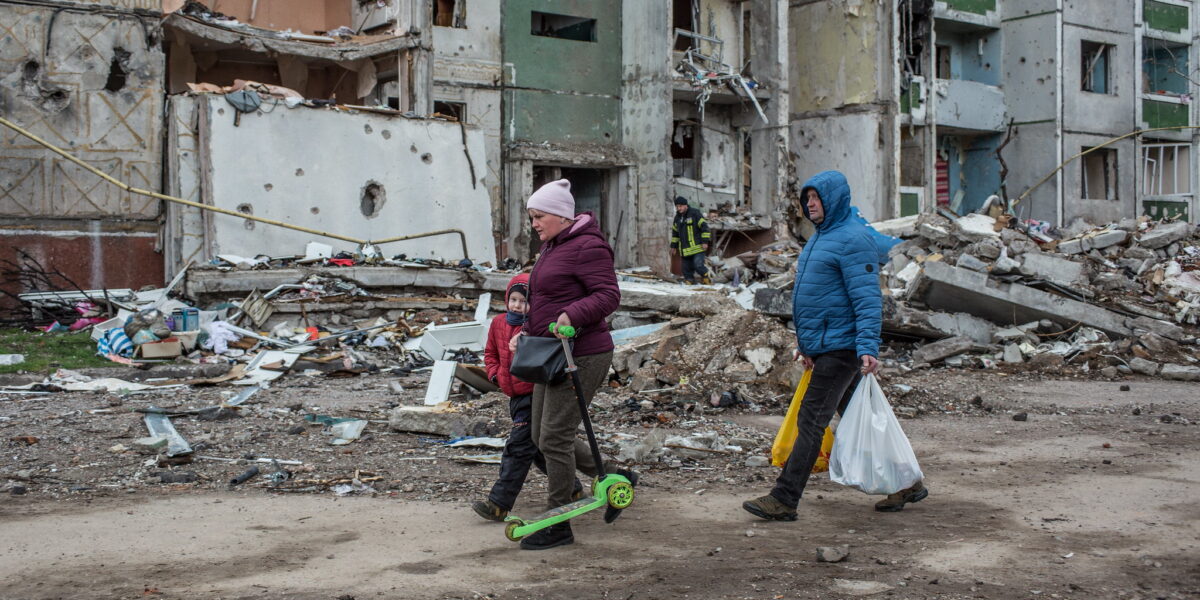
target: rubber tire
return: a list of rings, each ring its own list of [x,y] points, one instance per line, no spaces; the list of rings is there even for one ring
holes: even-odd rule
[[[610,507],[617,509],[624,509],[629,507],[633,503],[635,494],[634,487],[630,484],[622,481],[614,484],[608,488],[607,497],[607,502]]]
[[[512,520],[507,523],[505,529],[505,535],[508,540],[515,542],[519,542],[522,538],[514,535],[516,528],[526,525],[523,521],[517,520]]]

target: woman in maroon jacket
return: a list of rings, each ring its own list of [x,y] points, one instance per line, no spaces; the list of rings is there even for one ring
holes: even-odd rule
[[[534,229],[542,241],[541,251],[530,277],[530,312],[522,334],[550,337],[549,324],[573,326],[578,331],[573,350],[587,403],[607,376],[612,361],[614,345],[605,319],[618,308],[620,297],[614,266],[614,255],[591,212],[575,215],[569,180],[563,179],[541,186],[528,200],[527,209]],[[571,502],[576,469],[595,477],[597,470],[588,445],[576,436],[581,420],[578,404],[569,380],[556,385],[536,385],[533,392],[532,431],[535,442],[545,458],[548,481],[549,508],[555,508]],[[568,521],[540,531],[523,539],[520,546],[525,549],[544,549],[572,543],[574,538]],[[605,516],[606,523],[614,521],[620,511],[610,508]],[[621,473],[636,483],[636,473],[618,469]]]

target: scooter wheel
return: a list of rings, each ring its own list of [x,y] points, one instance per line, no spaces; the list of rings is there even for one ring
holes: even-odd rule
[[[623,481],[614,484],[608,488],[607,498],[609,506],[618,509],[624,509],[628,507],[633,503],[634,497],[634,487],[629,483]]]
[[[517,536],[515,532],[518,527],[526,525],[522,520],[514,520],[508,522],[505,528],[505,535],[510,541],[519,542],[522,536]]]

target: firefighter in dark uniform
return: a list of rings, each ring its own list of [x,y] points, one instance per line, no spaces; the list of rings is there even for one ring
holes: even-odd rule
[[[704,258],[711,244],[711,233],[706,221],[699,209],[690,207],[687,199],[679,196],[674,201],[677,214],[674,218],[672,226],[671,251],[672,256],[678,254],[681,258],[683,277],[688,284],[695,284],[698,274],[700,283],[711,284]]]

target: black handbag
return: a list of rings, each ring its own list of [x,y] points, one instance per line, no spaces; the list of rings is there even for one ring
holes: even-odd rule
[[[556,337],[543,337],[524,335],[518,337],[517,346],[509,372],[516,378],[530,383],[551,385],[559,383],[566,378],[567,363],[561,340]]]

